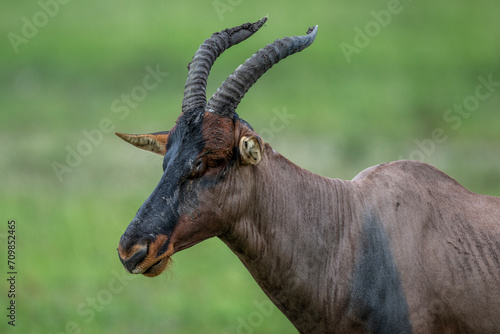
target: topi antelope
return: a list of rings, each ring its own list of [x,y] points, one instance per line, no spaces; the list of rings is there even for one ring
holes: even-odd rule
[[[120,239],[118,251],[121,262],[129,272],[152,277],[159,275],[167,266],[173,254],[217,235],[236,254],[267,295],[301,333],[500,333],[500,198],[472,193],[442,172],[427,164],[415,161],[401,161],[377,165],[363,171],[350,181],[322,177],[296,166],[271,148],[235,111],[246,92],[265,72],[282,59],[309,46],[316,38],[317,26],[308,30],[306,35],[277,40],[257,52],[227,78],[207,103],[205,89],[210,68],[221,53],[255,33],[268,18],[214,33],[200,46],[189,65],[181,114],[170,131],[139,135],[117,134],[121,138],[138,147],[163,156],[163,174],[156,188],[140,208]]]

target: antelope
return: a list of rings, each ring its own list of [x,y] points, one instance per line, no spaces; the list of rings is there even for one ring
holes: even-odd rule
[[[207,103],[205,90],[210,69],[218,56],[227,49],[253,35],[267,21],[266,17],[254,23],[248,23],[216,33],[202,43],[189,65],[181,113],[172,130],[140,135],[117,133],[119,137],[137,147],[163,156],[163,174],[157,186],[140,208],[120,239],[118,250],[120,261],[130,273],[153,277],[159,275],[169,264],[174,254],[211,237],[218,237],[236,254],[268,297],[301,333],[500,333],[500,198],[472,193],[444,173],[425,163],[407,160],[380,164],[366,169],[350,180],[333,179],[317,175],[297,166],[272,149],[247,122],[238,116],[236,108],[250,87],[277,62],[312,45],[319,27],[310,28],[304,36],[285,37],[267,45],[238,67],[222,84]]]

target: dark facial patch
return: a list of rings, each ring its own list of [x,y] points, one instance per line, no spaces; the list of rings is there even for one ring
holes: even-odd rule
[[[351,288],[351,302],[349,306],[349,315],[369,333],[390,334],[413,333],[409,319],[409,312],[398,271],[389,246],[389,239],[382,225],[374,214],[370,214],[365,219],[361,236]]]
[[[189,206],[195,206],[197,201],[195,192],[191,191],[192,183],[189,177],[195,160],[204,146],[201,131],[202,118],[200,113],[183,113],[179,118],[176,125],[170,133],[167,144],[167,151],[164,158],[163,165],[164,172],[157,186],[138,211],[134,219],[130,224],[124,234],[124,238],[131,247],[136,243],[153,242],[158,235],[165,235],[170,237],[180,217],[180,203]],[[158,256],[168,249],[170,240],[158,249]]]

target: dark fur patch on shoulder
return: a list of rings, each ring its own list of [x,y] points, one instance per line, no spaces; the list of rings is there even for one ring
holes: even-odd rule
[[[379,220],[374,214],[368,214],[365,219],[358,250],[351,288],[351,302],[349,306],[349,316],[369,333],[392,334],[413,333],[409,319],[409,312],[398,271],[391,252],[387,234]]]

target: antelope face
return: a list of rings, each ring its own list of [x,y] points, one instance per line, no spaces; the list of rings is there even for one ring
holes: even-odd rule
[[[156,188],[141,207],[121,238],[118,249],[120,258],[126,269],[132,273],[141,273],[147,276],[156,276],[164,270],[174,252],[180,251],[208,238],[220,235],[228,229],[228,222],[236,221],[243,210],[242,206],[249,201],[244,198],[250,194],[248,190],[238,189],[239,170],[260,162],[261,152],[261,140],[245,122],[237,118],[233,119],[206,112],[203,114],[183,113],[172,130],[168,132],[144,135],[133,135],[117,134],[123,139],[139,147],[164,155],[163,166],[163,174]],[[243,150],[240,152],[240,141]]]
[[[207,104],[205,90],[208,73],[215,60],[223,51],[249,37],[266,22],[267,17],[257,22],[246,24],[215,33],[200,46],[189,66],[181,114],[175,125],[170,131],[141,135],[116,134],[135,146],[164,156],[163,165],[163,174],[156,188],[140,208],[120,239],[118,251],[121,262],[129,272],[154,277],[164,270],[173,254],[208,238],[221,235],[245,213],[252,191],[251,169],[261,161],[263,143],[248,123],[239,118],[235,110],[244,95],[260,76],[280,60],[309,46],[315,38],[316,28],[308,30],[308,35],[278,40],[257,52],[234,72],[222,85]]]

